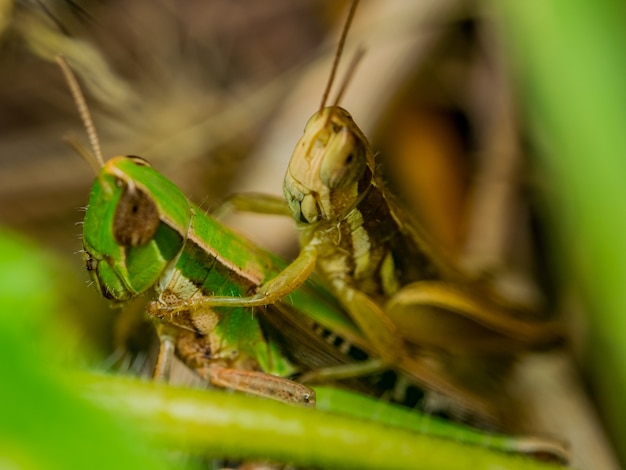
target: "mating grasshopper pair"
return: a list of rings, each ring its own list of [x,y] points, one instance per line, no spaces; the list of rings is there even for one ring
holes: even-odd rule
[[[289,163],[284,186],[285,197],[300,234],[301,250],[299,256],[281,272],[264,280],[251,295],[221,295],[217,293],[188,301],[163,302],[153,310],[171,318],[190,311],[223,307],[258,307],[275,305],[304,283],[315,268],[325,278],[330,289],[362,333],[377,359],[335,368],[327,368],[306,376],[326,380],[370,373],[392,367],[423,387],[447,398],[461,415],[465,413],[484,423],[499,425],[507,402],[501,399],[502,380],[492,375],[505,372],[518,353],[551,345],[560,338],[559,324],[536,318],[533,313],[509,304],[483,283],[472,280],[448,261],[386,189],[367,139],[345,110],[337,106],[325,107],[323,102],[320,111],[310,119]],[[250,201],[240,195],[230,201],[237,207],[264,211],[263,201]],[[281,213],[281,201],[266,197],[267,212]],[[341,49],[349,24],[348,20],[340,44]]]
[[[166,375],[173,350],[212,384],[297,403],[312,404],[316,400],[313,389],[287,379],[298,368],[312,380],[328,380],[367,375],[392,367],[425,388],[448,397],[454,405],[486,422],[497,424],[500,412],[480,386],[470,386],[455,372],[453,362],[463,353],[480,356],[501,352],[504,344],[512,348],[506,352],[507,361],[521,351],[548,344],[558,335],[558,327],[510,312],[482,286],[470,283],[428,244],[418,228],[400,209],[382,183],[369,143],[345,110],[335,106],[322,109],[310,119],[289,166],[284,189],[289,207],[300,229],[302,251],[288,266],[218,223],[186,199],[180,190],[138,157],[117,157],[99,165],[101,169],[93,187],[84,224],[84,244],[87,267],[104,297],[121,302],[154,288],[159,298],[148,306],[148,313],[158,319],[162,348],[156,375]],[[308,280],[315,267],[323,275],[339,304],[321,287]],[[267,337],[257,318],[277,335]],[[248,308],[267,306],[253,317]],[[463,341],[469,328],[475,341]],[[365,353],[375,358],[365,362]]]

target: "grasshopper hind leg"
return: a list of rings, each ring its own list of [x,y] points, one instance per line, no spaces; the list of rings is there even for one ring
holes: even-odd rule
[[[514,310],[476,294],[470,288],[452,283],[439,281],[419,281],[404,286],[389,299],[385,306],[386,311],[400,330],[405,338],[415,344],[433,347],[456,353],[492,355],[513,355],[524,351],[546,349],[559,345],[563,338],[563,327],[558,321],[535,318],[526,312]]]
[[[225,388],[293,404],[298,404],[306,406],[315,406],[316,395],[314,390],[306,386],[288,379],[267,374],[263,372],[233,369],[217,365],[213,365],[207,368],[199,370],[199,373],[215,386]]]
[[[190,331],[181,329],[175,344],[176,353],[183,361],[201,377],[214,387],[237,391],[289,403],[310,406],[315,406],[315,391],[308,387],[285,378],[272,375],[259,370],[258,364],[252,359],[246,360],[235,354],[224,355],[216,352],[210,335],[205,335]]]

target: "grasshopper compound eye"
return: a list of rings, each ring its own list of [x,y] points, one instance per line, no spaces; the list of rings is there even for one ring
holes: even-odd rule
[[[117,243],[122,246],[131,247],[141,246],[149,242],[155,234],[158,228],[160,221],[158,209],[152,198],[134,185],[125,183],[122,194],[118,202],[113,221],[113,234]]]
[[[320,181],[330,189],[341,189],[355,183],[362,177],[366,167],[366,150],[362,142],[358,139],[347,125],[339,127],[339,131],[333,131],[329,139],[325,156],[320,168]]]

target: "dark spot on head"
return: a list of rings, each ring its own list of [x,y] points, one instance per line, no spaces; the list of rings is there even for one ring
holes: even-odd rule
[[[160,222],[159,212],[155,202],[147,193],[136,187],[127,184],[124,188],[121,196],[118,202],[113,221],[113,233],[116,241],[119,245],[130,247],[143,245],[149,242],[153,237],[156,232]]]

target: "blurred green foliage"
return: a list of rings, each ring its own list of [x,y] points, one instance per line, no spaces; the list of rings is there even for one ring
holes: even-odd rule
[[[31,243],[5,230],[0,230],[0,358],[0,467],[25,469],[144,468],[168,468],[148,447],[127,422],[116,419],[78,395],[76,382],[69,378],[68,373],[76,364],[84,348],[79,347],[76,332],[68,324],[64,324],[62,312],[66,303],[63,294],[63,280],[68,276],[58,259]]]
[[[78,372],[78,365],[88,349],[77,340],[77,331],[64,321],[64,309],[68,308],[63,283],[68,275],[61,260],[8,230],[0,230],[0,371],[3,378],[0,387],[0,466],[19,469],[148,468],[170,468],[178,454],[163,450],[247,458],[264,456],[328,468],[416,468],[450,470],[462,467],[478,469],[499,467],[513,470],[555,468],[523,457],[498,453],[481,446],[471,446],[450,440],[388,427],[378,424],[235,394],[201,390],[186,390],[120,377],[91,375]],[[189,468],[189,462],[182,458],[177,467]]]
[[[589,373],[598,403],[617,443],[626,443],[626,410],[623,398],[626,394],[626,299],[626,251],[623,244],[626,239],[626,110],[626,56],[622,47],[626,42],[626,8],[623,1],[615,0],[589,2],[582,0],[526,0],[519,2],[491,2],[500,15],[502,34],[509,40],[512,65],[516,68],[520,88],[527,99],[522,101],[532,123],[535,139],[540,144],[542,162],[557,197],[552,208],[558,226],[558,236],[563,242],[567,268],[562,274],[567,281],[582,286],[590,313],[587,352]],[[623,445],[616,445],[622,461],[626,463],[626,451]]]

